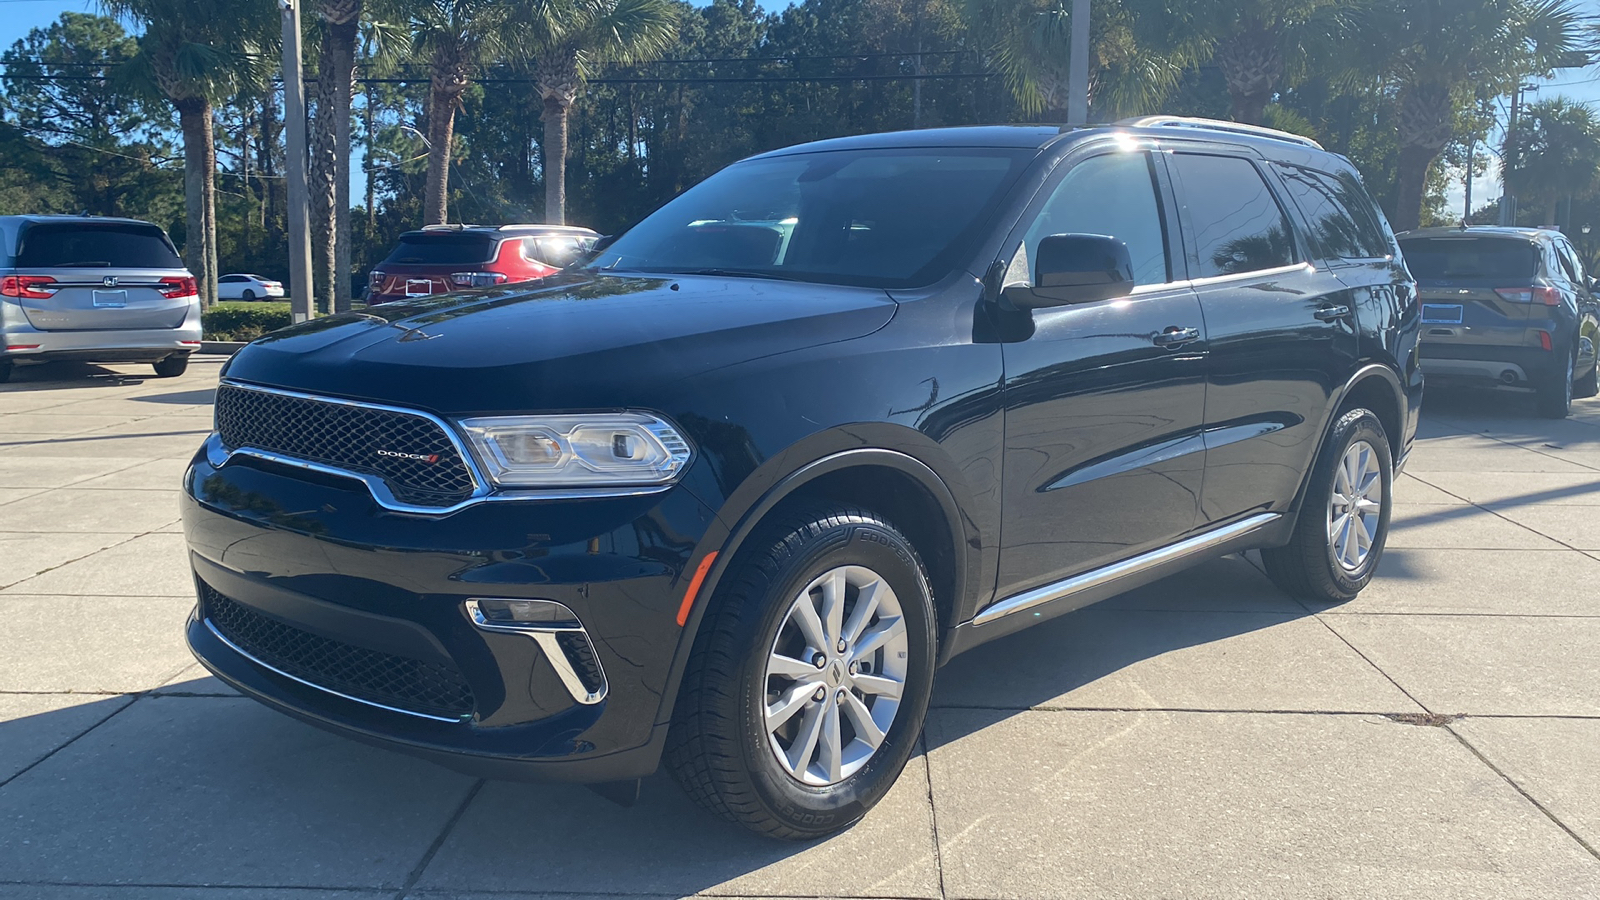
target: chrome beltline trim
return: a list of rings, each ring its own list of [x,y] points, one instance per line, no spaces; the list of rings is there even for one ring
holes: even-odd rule
[[[583,625],[542,627],[498,625],[491,623],[483,616],[476,599],[469,599],[463,603],[474,625],[484,631],[524,635],[534,641],[574,700],[582,705],[593,705],[602,701],[608,694],[609,684],[592,639]],[[592,693],[583,684],[556,638],[560,632],[580,633],[589,642],[591,653],[595,654],[595,664],[600,677],[600,687]]]
[[[974,626],[982,626],[1012,614],[1028,610],[1163,564],[1184,558],[1250,533],[1282,518],[1279,513],[1264,513],[1098,569],[1006,598],[982,610],[971,622]]]
[[[395,707],[349,695],[294,675],[265,662],[249,653],[225,636],[220,631],[209,618],[203,618],[204,623],[209,631],[219,640],[235,652],[253,663],[274,673],[311,688],[348,700],[368,706],[410,716],[451,724],[459,724],[468,720],[468,716],[453,718],[433,715]]]
[[[348,478],[362,482],[378,505],[390,511],[416,515],[445,516],[484,502],[573,500],[647,496],[668,491],[676,482],[654,485],[548,490],[524,489],[496,489],[482,473],[476,458],[451,424],[441,417],[421,410],[256,385],[224,378],[220,383],[233,388],[340,405],[385,411],[427,419],[441,428],[461,458],[474,484],[470,497],[449,506],[426,506],[399,501],[382,477],[247,446],[230,449],[223,445],[216,430],[205,445],[207,460],[213,468],[220,469],[237,456],[242,455],[329,475]]]

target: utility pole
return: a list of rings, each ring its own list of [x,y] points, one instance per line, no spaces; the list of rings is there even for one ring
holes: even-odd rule
[[[1472,213],[1472,200],[1476,146],[1476,139],[1473,135],[1469,140],[1469,152],[1467,157],[1465,181],[1465,209],[1462,221],[1463,228],[1469,224]]]
[[[301,0],[279,0],[282,17],[283,67],[286,125],[287,193],[289,227],[288,240],[293,291],[291,311],[292,322],[299,323],[311,319],[314,290],[312,277],[307,172],[308,150],[299,7]]]
[[[1517,128],[1523,93],[1539,91],[1539,85],[1524,84],[1519,80],[1517,86],[1513,93],[1510,106],[1505,153],[1502,166],[1502,191],[1499,213],[1499,224],[1503,226],[1512,226],[1516,225],[1517,199],[1505,183],[1505,175],[1518,160],[1516,150]]]
[[[1069,72],[1068,125],[1084,125],[1088,122],[1089,93],[1090,0],[1073,0],[1070,16],[1070,47]]]

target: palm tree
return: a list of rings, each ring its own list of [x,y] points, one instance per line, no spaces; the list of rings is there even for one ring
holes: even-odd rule
[[[423,224],[440,224],[447,221],[448,179],[456,110],[476,71],[504,47],[504,31],[515,7],[512,0],[385,0],[380,11],[394,18],[396,24],[411,31],[411,48],[428,62],[430,85],[426,115],[428,158]]]
[[[1129,0],[1136,17],[1135,34],[1141,42],[1182,46],[1195,62],[1214,61],[1224,77],[1231,103],[1231,117],[1240,123],[1263,124],[1267,105],[1294,75],[1306,68],[1306,54],[1320,47],[1342,44],[1349,37],[1361,12],[1375,0],[1185,0],[1181,4],[1163,0]]]
[[[1419,226],[1429,170],[1453,136],[1457,112],[1471,102],[1475,90],[1491,95],[1507,93],[1527,78],[1549,74],[1558,66],[1588,64],[1587,56],[1581,51],[1583,19],[1572,0],[1393,0],[1373,13],[1370,36],[1361,42],[1375,53],[1371,64],[1382,80],[1380,87],[1395,99],[1399,126],[1398,186],[1394,225],[1402,231]]]
[[[1063,118],[1068,105],[1068,72],[1070,37],[1070,0],[966,0],[964,16],[1025,112]],[[1194,46],[1152,41],[1142,46],[1135,34],[1135,20],[1129,0],[1100,0],[1093,5],[1091,33],[1090,94],[1093,105],[1112,118],[1154,111],[1178,82],[1186,65],[1192,62]]]
[[[147,95],[157,95],[171,103],[178,112],[185,160],[185,262],[198,280],[203,303],[208,306],[216,300],[217,258],[215,206],[216,150],[212,124],[214,103],[246,85],[262,81],[277,14],[272,0],[242,0],[231,7],[229,16],[221,18],[210,0],[101,0],[109,13],[134,20],[142,28],[137,55],[112,75]]]
[[[1556,224],[1559,201],[1575,194],[1586,194],[1600,182],[1600,122],[1588,107],[1558,98],[1530,105],[1525,109],[1517,127],[1506,135],[1503,158],[1505,162],[1504,179],[1506,186],[1516,195],[1543,204],[1543,224]]]
[[[564,224],[566,195],[565,174],[570,110],[583,89],[584,81],[596,66],[606,63],[637,64],[658,57],[677,36],[677,6],[669,0],[534,0],[518,18],[518,36],[526,54],[533,59],[536,84],[543,106],[542,120],[544,125],[543,160],[547,224]]]
[[[364,0],[318,0],[317,15],[322,24],[313,117],[310,129],[309,183],[313,256],[318,265],[313,280],[319,289],[318,308],[331,311],[343,311],[349,307],[349,286],[343,282],[349,271],[349,237],[350,123],[357,43]]]

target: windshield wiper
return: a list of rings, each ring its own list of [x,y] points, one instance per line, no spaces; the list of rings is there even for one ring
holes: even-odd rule
[[[755,278],[795,282],[805,280],[797,277],[768,270],[711,267],[698,269],[675,271],[670,274]]]

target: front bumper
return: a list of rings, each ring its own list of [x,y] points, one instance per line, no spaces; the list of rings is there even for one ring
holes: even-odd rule
[[[182,517],[201,601],[187,627],[188,644],[210,671],[248,696],[312,724],[476,774],[495,778],[606,781],[638,777],[655,770],[665,736],[671,673],[687,642],[676,618],[690,559],[714,516],[683,488],[644,497],[485,503],[435,517],[398,513],[379,506],[361,481],[300,470],[241,455],[216,468],[202,449],[186,475]],[[563,603],[581,619],[604,682],[603,699],[584,703],[551,654],[555,642],[475,625],[467,602],[476,598],[541,599]],[[315,652],[284,655],[281,640],[287,628]],[[417,671],[426,672],[427,689],[417,688]]]

